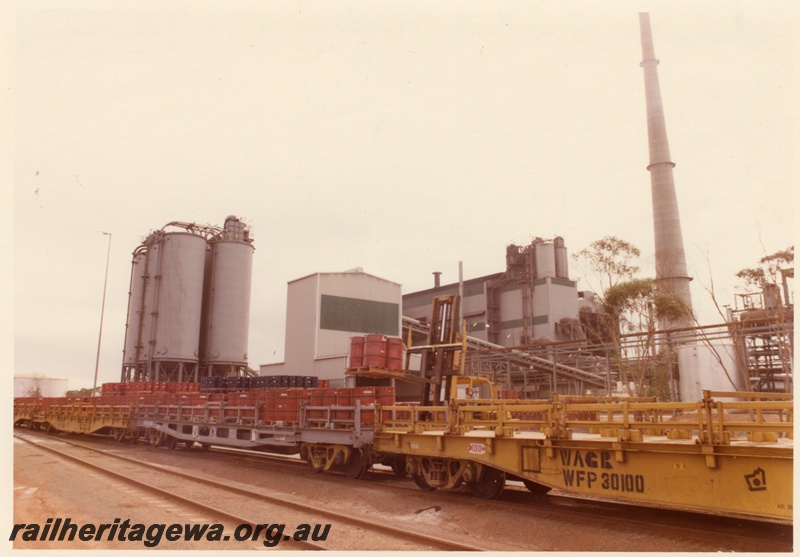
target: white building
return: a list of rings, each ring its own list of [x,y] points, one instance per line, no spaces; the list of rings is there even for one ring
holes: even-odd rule
[[[68,379],[46,377],[42,375],[16,375],[14,378],[14,397],[30,397],[34,396],[51,397],[63,397],[68,389]]]
[[[342,378],[348,365],[351,336],[374,333],[400,337],[402,320],[401,312],[402,294],[400,284],[385,280],[357,269],[351,271],[327,273],[317,273],[291,281],[288,285],[285,349],[285,359],[284,363],[260,365],[260,375],[291,375],[314,376],[321,378]]]

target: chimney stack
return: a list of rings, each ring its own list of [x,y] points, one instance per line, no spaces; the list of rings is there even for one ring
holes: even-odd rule
[[[433,272],[434,278],[434,288],[436,288],[440,287],[440,277],[442,273],[440,272]]]
[[[640,64],[644,71],[649,149],[649,164],[647,168],[650,173],[654,224],[656,278],[662,286],[682,301],[688,311],[686,317],[682,321],[662,324],[665,328],[685,327],[692,326],[692,303],[689,283],[691,279],[688,275],[673,174],[675,164],[671,161],[657,69],[659,62],[655,56],[649,17],[648,13],[639,13],[643,60]]]

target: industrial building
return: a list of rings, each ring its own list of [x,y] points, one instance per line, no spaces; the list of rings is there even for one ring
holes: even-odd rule
[[[788,293],[777,318],[765,294],[764,312],[743,312],[737,326],[701,331],[692,320],[692,302],[670,153],[649,16],[641,13],[640,22],[645,89],[656,263],[655,276],[661,285],[683,302],[686,312],[680,319],[660,323],[656,347],[643,349],[640,335],[624,334],[615,347],[600,333],[587,338],[585,324],[597,317],[596,295],[579,290],[569,274],[567,249],[563,237],[535,238],[529,245],[507,245],[505,271],[442,285],[436,272],[433,288],[402,295],[401,285],[357,270],[313,274],[288,282],[284,362],[259,366],[260,375],[290,375],[343,380],[353,335],[378,334],[412,339],[414,347],[425,337],[435,297],[459,294],[459,323],[464,321],[470,345],[465,373],[488,376],[526,398],[546,398],[558,394],[623,394],[633,392],[628,370],[634,361],[646,361],[654,354],[677,354],[667,370],[671,400],[696,400],[704,389],[790,390],[792,381],[791,356],[793,324]],[[149,235],[133,253],[130,296],[121,381],[197,381],[201,378],[252,375],[247,355],[253,246],[248,227],[237,217],[228,217],[223,228],[174,222]]]
[[[429,319],[433,297],[449,294],[460,294],[462,317],[466,322],[468,336],[499,346],[515,346],[563,340],[573,340],[585,338],[579,322],[579,295],[576,282],[569,279],[567,252],[563,238],[557,237],[551,240],[535,239],[527,246],[509,245],[506,250],[506,271],[447,285],[438,285],[438,274],[433,288],[403,295],[403,315],[424,323]]]
[[[401,334],[401,308],[402,298],[401,285],[364,272],[360,268],[342,272],[317,273],[288,282],[285,348],[285,362],[260,366],[260,375],[292,375],[315,376],[321,378],[342,378],[348,361],[351,336],[370,333],[397,336]]]

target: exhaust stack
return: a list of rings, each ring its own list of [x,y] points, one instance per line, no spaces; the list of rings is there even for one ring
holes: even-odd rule
[[[656,279],[670,292],[682,301],[687,309],[687,316],[682,321],[662,324],[664,328],[692,327],[692,303],[689,283],[692,279],[688,275],[673,174],[674,164],[671,160],[657,70],[658,61],[655,56],[649,17],[649,13],[639,13],[643,60],[640,64],[644,71],[649,151],[649,164],[647,168],[650,173],[654,224]]]

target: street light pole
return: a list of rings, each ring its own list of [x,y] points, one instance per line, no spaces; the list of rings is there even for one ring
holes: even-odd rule
[[[106,291],[110,256],[111,238],[111,233],[105,232],[100,233],[108,236],[108,240],[107,257],[105,273],[103,295],[101,309],[100,328],[99,332],[97,354],[92,396],[96,396],[96,392],[98,376],[100,354],[103,324],[105,300],[106,298]]]

